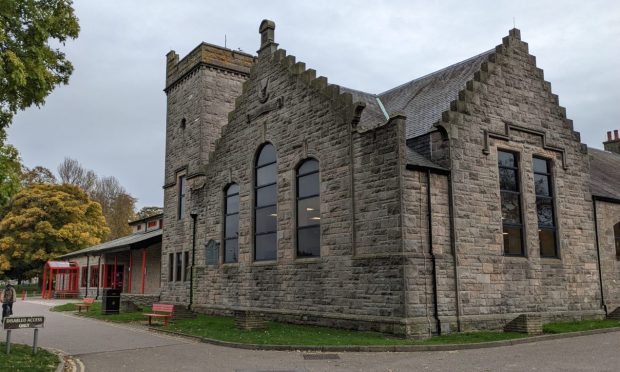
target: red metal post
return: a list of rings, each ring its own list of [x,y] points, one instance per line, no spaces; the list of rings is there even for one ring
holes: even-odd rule
[[[49,287],[48,286],[47,298],[51,298],[52,296],[52,289],[54,276],[54,272],[53,268],[50,268]]]
[[[116,290],[116,282],[117,264],[117,257],[115,254],[114,259],[113,274],[112,279],[113,277],[113,283],[112,288],[115,288]]]
[[[103,271],[102,280],[103,284],[102,288],[108,288],[109,286],[108,287],[107,277],[107,273],[108,265],[104,263],[103,266]]]
[[[129,270],[128,289],[128,293],[131,293],[132,289],[132,279],[133,275],[132,271],[133,259],[133,255],[131,250],[129,250]]]
[[[146,257],[147,259],[146,252],[146,248],[143,248],[142,255],[142,261],[141,280],[141,294],[144,294],[145,283],[146,265]]]

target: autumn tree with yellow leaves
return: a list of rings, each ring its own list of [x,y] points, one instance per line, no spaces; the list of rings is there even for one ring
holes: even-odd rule
[[[19,191],[12,199],[7,208],[7,212],[0,224],[0,275],[18,279],[28,279],[37,275],[45,262],[64,254],[100,243],[102,238],[109,232],[100,204],[91,200],[87,194],[77,186],[66,184],[61,185],[49,184],[34,184]]]

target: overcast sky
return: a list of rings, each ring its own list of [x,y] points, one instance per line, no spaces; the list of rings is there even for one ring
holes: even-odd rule
[[[173,48],[182,57],[202,41],[227,46],[254,54],[259,45],[258,25],[266,17],[276,22],[276,43],[333,83],[377,94],[398,85],[492,48],[498,44],[515,22],[545,75],[585,142],[592,147],[601,148],[606,131],[620,128],[620,2],[616,1],[361,1],[205,1],[100,1],[78,0],[74,5],[81,27],[80,38],[67,43],[64,49],[76,68],[69,84],[55,89],[43,108],[31,108],[17,115],[9,131],[9,141],[19,148],[24,164],[30,167],[41,165],[55,170],[64,157],[72,157],[102,176],[115,176],[138,201],[138,207],[163,204],[163,168],[165,144],[165,96],[164,92],[165,54]]]

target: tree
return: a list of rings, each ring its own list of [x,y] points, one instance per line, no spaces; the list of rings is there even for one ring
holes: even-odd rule
[[[73,184],[81,188],[88,193],[92,195],[98,177],[94,171],[85,169],[77,160],[66,157],[58,167],[58,172],[61,183]]]
[[[0,128],[0,217],[2,216],[4,210],[12,196],[19,191],[20,185],[21,163],[17,149],[13,146],[4,142],[4,133]]]
[[[75,39],[79,32],[78,20],[74,13],[71,0],[1,0],[0,5],[0,129],[7,127],[18,110],[22,110],[34,105],[40,106],[55,87],[60,84],[67,84],[73,69],[72,64],[66,59],[65,54],[58,49],[50,46],[50,41],[64,45],[67,39]]]
[[[142,208],[136,213],[136,219],[142,219],[156,215],[163,213],[163,208],[154,206],[146,206]]]
[[[33,184],[17,193],[9,204],[8,212],[0,223],[0,273],[19,279],[27,279],[36,275],[47,260],[52,260],[61,255],[100,243],[102,238],[109,232],[99,204],[91,200],[85,192],[78,187],[71,185]]]
[[[129,221],[135,219],[135,205],[136,199],[127,193],[125,189],[115,177],[105,177],[97,180],[92,194],[92,198],[101,204],[103,213],[110,228],[110,233],[105,240],[110,240],[125,236],[131,233],[131,229],[128,224]]]
[[[37,183],[57,184],[57,180],[55,176],[51,170],[45,167],[41,166],[35,166],[34,168],[30,169],[24,166],[22,170],[21,177],[21,183],[23,187],[27,187]]]

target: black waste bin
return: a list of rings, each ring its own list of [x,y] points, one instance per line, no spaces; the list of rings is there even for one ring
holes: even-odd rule
[[[109,314],[119,314],[120,304],[120,296],[121,290],[119,289],[108,288],[104,288],[102,298],[102,314],[106,315]]]

